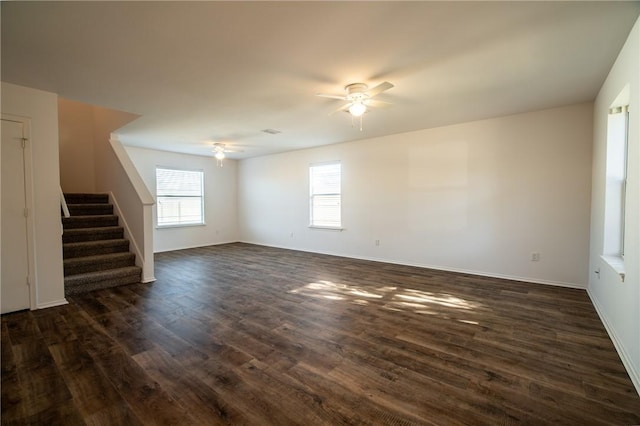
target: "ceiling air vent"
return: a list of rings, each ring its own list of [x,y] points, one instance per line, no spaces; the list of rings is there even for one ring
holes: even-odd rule
[[[267,129],[262,130],[262,132],[274,135],[281,133],[283,133],[280,130],[272,129],[269,128]]]

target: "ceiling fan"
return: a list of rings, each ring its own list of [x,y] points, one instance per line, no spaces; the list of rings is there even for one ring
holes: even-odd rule
[[[385,81],[370,89],[366,83],[355,83],[349,84],[344,88],[345,92],[344,96],[324,94],[316,94],[316,96],[347,101],[348,102],[329,114],[330,115],[340,111],[348,111],[354,117],[360,117],[367,111],[368,107],[388,107],[393,104],[388,102],[371,99],[381,93],[394,87],[392,83]],[[361,122],[360,130],[362,130],[362,120]]]
[[[222,167],[223,165],[223,161],[226,157],[226,153],[243,152],[242,150],[234,150],[226,148],[226,144],[222,143],[213,143],[213,148],[214,156],[217,160],[218,166]]]

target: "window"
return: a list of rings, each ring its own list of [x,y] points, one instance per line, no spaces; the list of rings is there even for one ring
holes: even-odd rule
[[[341,164],[339,162],[310,165],[310,227],[336,228],[341,228]]]
[[[162,227],[205,224],[203,210],[204,205],[203,194],[203,172],[192,170],[180,170],[164,168],[156,168],[157,214],[157,227]]]
[[[627,176],[628,130],[629,115],[628,106],[619,106],[610,109],[608,118],[607,133],[606,185],[605,200],[605,226],[603,255],[624,257],[625,235],[625,211]]]

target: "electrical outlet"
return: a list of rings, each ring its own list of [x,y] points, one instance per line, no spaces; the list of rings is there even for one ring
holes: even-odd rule
[[[540,253],[538,252],[532,252],[531,255],[530,260],[534,262],[536,262],[540,261]]]
[[[375,240],[375,246],[379,246],[380,244],[380,240]]]
[[[294,238],[294,232],[291,232],[290,234],[290,238]]]

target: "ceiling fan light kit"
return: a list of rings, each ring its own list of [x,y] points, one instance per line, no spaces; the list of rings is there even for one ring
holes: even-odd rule
[[[223,167],[223,161],[226,157],[226,153],[229,152],[243,152],[241,151],[230,150],[226,148],[226,144],[220,143],[213,143],[213,148],[214,156],[216,160],[219,167]]]
[[[349,113],[355,117],[359,117],[363,115],[366,111],[367,109],[366,105],[363,102],[359,101],[358,102],[354,102],[348,109]]]
[[[394,85],[386,81],[370,89],[366,83],[355,83],[349,84],[344,87],[345,92],[345,96],[322,94],[316,96],[344,100],[348,102],[330,114],[340,111],[345,111],[351,114],[353,124],[353,117],[360,118],[360,131],[362,131],[362,115],[367,112],[369,107],[385,107],[391,105],[390,103],[371,99],[381,93],[394,87]]]

